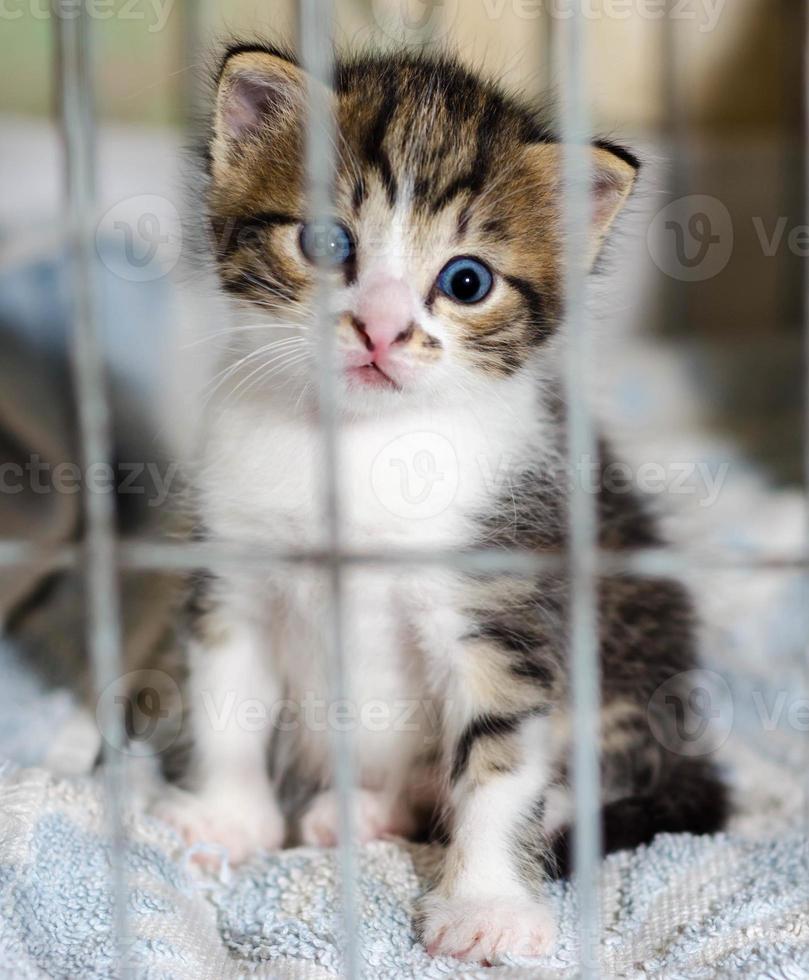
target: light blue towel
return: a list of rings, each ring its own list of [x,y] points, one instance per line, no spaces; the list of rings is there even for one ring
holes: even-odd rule
[[[660,835],[650,847],[615,855],[605,860],[601,888],[604,938],[602,972],[609,977],[809,977],[809,914],[806,837],[794,831],[773,840],[746,840],[734,834],[699,839],[686,835]],[[129,890],[129,962],[134,976],[148,980],[248,977],[311,978],[340,975],[340,919],[336,913],[337,875],[334,852],[303,848],[258,857],[222,881],[198,876],[184,866],[182,847],[159,822],[137,815],[129,825],[125,855]],[[6,768],[0,775],[0,977],[106,978],[116,976],[108,882],[109,847],[100,831],[99,786],[91,779],[56,780],[40,770]],[[378,841],[360,850],[361,901],[359,938],[366,975],[378,980],[410,977],[414,980],[474,975],[455,961],[431,959],[417,941],[411,922],[412,903],[425,883],[418,870],[430,859],[429,849]],[[561,923],[558,948],[544,960],[509,964],[503,971],[473,971],[487,977],[576,977],[576,896],[569,884],[556,883],[548,889]]]

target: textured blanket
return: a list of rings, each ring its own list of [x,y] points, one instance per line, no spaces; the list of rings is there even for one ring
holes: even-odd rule
[[[805,653],[807,610],[805,583],[792,574],[706,571],[693,582],[706,621],[705,670],[698,685],[710,699],[710,713],[735,797],[735,814],[726,834],[704,838],[661,834],[651,846],[606,858],[601,879],[602,975],[612,977],[699,978],[728,977],[809,978],[809,850],[805,810],[809,729]],[[99,775],[55,776],[45,766],[79,772],[92,761],[75,707],[65,691],[45,691],[7,647],[0,648],[0,811],[0,978],[106,978],[119,975],[110,936],[109,843],[103,826]],[[129,935],[125,953],[131,976],[145,980],[221,980],[244,977],[318,980],[341,975],[334,852],[302,849],[259,855],[243,867],[205,875],[171,829],[146,814],[147,781],[134,793],[127,817],[125,841]],[[549,886],[561,926],[559,944],[551,956],[528,963],[512,961],[479,971],[427,956],[412,930],[412,903],[426,883],[435,856],[430,849],[392,841],[375,843],[360,850],[360,940],[364,975],[380,980],[451,977],[528,978],[577,976],[576,899],[569,883]],[[745,554],[750,548],[789,551],[804,535],[801,496],[768,491],[734,462],[734,470],[713,506],[673,515],[679,536],[710,552]],[[632,406],[660,381],[639,362]],[[725,462],[712,447],[698,446],[690,435],[686,458]],[[639,408],[648,414],[653,398]]]
[[[735,834],[706,838],[661,834],[650,847],[608,857],[602,873],[603,975],[611,977],[809,977],[809,902],[805,835],[786,830],[755,841]],[[126,956],[135,977],[150,978],[326,978],[341,974],[335,859],[331,852],[301,848],[259,857],[237,871],[209,879],[190,869],[187,856],[167,828],[144,815],[128,821],[126,849],[130,938]],[[116,976],[108,885],[109,844],[103,835],[98,783],[90,779],[57,779],[42,770],[7,767],[0,776],[0,975],[19,978],[60,977],[104,978]],[[375,978],[506,977],[576,977],[576,902],[570,885],[557,883],[550,890],[562,924],[558,947],[550,957],[476,972],[449,960],[432,960],[418,943],[411,924],[410,909],[423,884],[429,849],[379,841],[361,850],[361,940],[366,974]]]

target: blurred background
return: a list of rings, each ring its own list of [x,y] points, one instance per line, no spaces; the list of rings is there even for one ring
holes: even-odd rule
[[[644,162],[643,179],[619,247],[621,260],[596,339],[607,347],[602,378],[618,422],[656,457],[732,459],[733,471],[777,489],[799,488],[803,478],[802,324],[809,231],[806,225],[803,56],[807,6],[799,0],[574,0],[586,14],[589,102],[595,131],[633,145]],[[117,461],[153,462],[163,482],[142,471],[118,506],[123,533],[155,534],[172,456],[166,373],[179,314],[173,276],[184,249],[181,215],[190,202],[182,187],[195,123],[204,110],[208,73],[224,40],[237,36],[297,39],[294,0],[61,0],[52,12],[49,0],[3,0],[0,13],[0,459],[26,468],[33,454],[53,467],[77,457],[66,355],[69,289],[62,260],[66,213],[57,20],[83,5],[91,15],[98,123],[96,246],[100,262],[101,309],[115,413]],[[560,79],[556,39],[573,0],[337,0],[338,44],[348,48],[401,42],[448,50],[538,101],[553,101]],[[81,629],[80,583],[32,572],[0,570],[0,615],[37,637],[34,645],[47,652]],[[1,469],[0,536],[52,543],[73,539],[81,529],[78,493],[17,493]],[[768,510],[754,494],[734,504],[737,535]],[[796,523],[780,528],[774,519],[760,534],[797,543]],[[57,604],[62,615],[37,626],[37,614]],[[767,507],[783,514],[783,498],[771,498]],[[717,510],[700,514],[702,529]],[[130,621],[143,622],[136,603]]]

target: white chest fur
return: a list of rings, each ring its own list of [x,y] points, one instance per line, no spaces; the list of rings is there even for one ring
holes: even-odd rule
[[[534,458],[542,446],[545,424],[539,413],[533,385],[526,379],[512,384],[504,396],[499,391],[472,404],[439,410],[393,413],[385,419],[355,420],[340,427],[338,486],[344,547],[377,550],[395,545],[406,547],[448,547],[468,544],[471,520],[508,492],[512,475],[529,453]],[[323,451],[319,428],[309,419],[293,418],[277,407],[253,402],[226,409],[217,417],[209,435],[199,485],[203,515],[212,533],[221,538],[256,541],[296,548],[322,544]]]
[[[513,384],[506,401],[501,393],[464,408],[392,414],[383,421],[353,421],[341,428],[338,473],[342,544],[346,549],[382,552],[395,548],[451,548],[469,545],[477,517],[508,496],[513,474],[541,447],[545,424],[538,412],[533,384]],[[422,617],[442,603],[441,571],[374,566],[345,572],[344,635],[351,680],[351,708],[359,758],[366,779],[407,765],[424,747],[438,721],[430,678],[442,673],[418,643]],[[294,549],[322,546],[322,442],[317,426],[266,405],[246,403],[218,413],[208,439],[198,485],[204,523],[216,538]],[[239,579],[239,607],[258,612],[286,691],[295,703],[326,711],[330,698],[326,660],[329,592],[321,571],[300,569],[273,576],[275,624],[260,614],[267,607],[267,577]],[[296,730],[295,764],[304,760],[314,775],[328,764],[328,729],[309,720]]]

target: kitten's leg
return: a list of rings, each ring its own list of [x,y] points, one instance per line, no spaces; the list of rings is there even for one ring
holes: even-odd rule
[[[155,808],[155,814],[173,824],[189,843],[205,842],[225,846],[231,861],[238,862],[257,849],[274,849],[282,846],[285,825],[268,772],[268,745],[281,692],[270,661],[269,652],[263,648],[258,627],[219,610],[205,619],[205,638],[192,640],[189,651],[189,671],[185,704],[190,730],[190,754],[182,788],[173,786]]]
[[[421,900],[418,916],[425,945],[432,955],[451,955],[468,961],[489,961],[506,953],[530,956],[545,953],[553,946],[556,931],[553,917],[541,892],[545,881],[545,839],[542,826],[545,793],[555,777],[554,762],[558,753],[550,703],[541,685],[508,669],[509,652],[484,644],[467,644],[457,662],[463,667],[462,685],[456,689],[456,708],[448,711],[447,734],[450,775],[449,844],[440,877],[434,889]]]
[[[353,827],[355,838],[362,844],[388,835],[413,839],[427,832],[433,819],[441,793],[440,775],[435,750],[409,766],[400,779],[395,779],[382,786],[378,784],[359,788],[354,793]],[[337,843],[338,827],[338,795],[336,789],[330,788],[318,793],[310,800],[300,820],[299,837],[302,843],[317,846],[333,846]]]
[[[387,836],[411,837],[417,828],[413,812],[399,793],[363,788],[357,788],[352,795],[354,836],[361,844]],[[310,803],[300,822],[300,839],[303,844],[331,847],[337,845],[337,830],[339,823],[339,798],[336,789],[328,789],[316,795]]]
[[[351,652],[351,668],[346,682],[350,689],[350,700],[357,713],[352,737],[355,783],[352,794],[353,837],[363,843],[385,836],[413,837],[423,825],[426,793],[425,775],[435,771],[440,740],[439,719],[424,711],[425,682],[421,652],[410,631],[403,627],[401,601],[395,576],[375,570],[353,570],[346,579],[345,645]],[[302,843],[330,847],[337,843],[339,802],[327,761],[319,776],[319,789],[302,812],[298,829]]]

